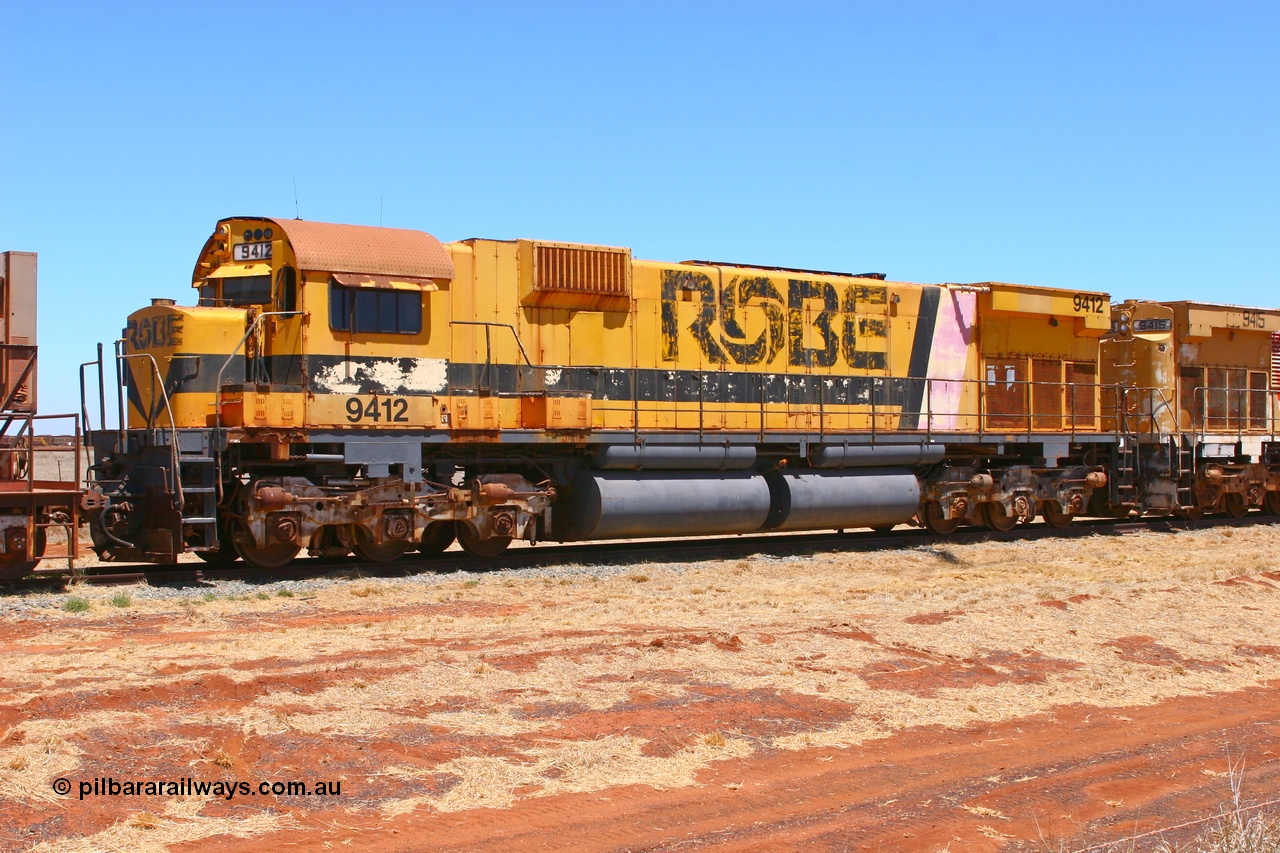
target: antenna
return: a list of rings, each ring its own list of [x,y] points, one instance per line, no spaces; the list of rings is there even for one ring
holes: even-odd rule
[[[296,173],[294,173],[292,177],[293,177],[293,184],[295,200],[295,218],[300,220],[300,215],[299,210],[297,189],[296,180]]]

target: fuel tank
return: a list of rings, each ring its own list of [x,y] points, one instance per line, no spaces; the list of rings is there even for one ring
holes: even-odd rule
[[[577,539],[631,538],[748,533],[761,529],[770,511],[770,490],[765,478],[751,471],[705,473],[584,471],[574,481]]]
[[[764,529],[773,531],[787,531],[890,526],[908,521],[917,511],[920,495],[918,479],[907,469],[867,468],[863,469],[832,471],[772,472],[766,477],[771,493],[771,510]]]

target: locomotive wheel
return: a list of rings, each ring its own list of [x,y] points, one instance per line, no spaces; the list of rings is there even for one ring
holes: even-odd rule
[[[981,505],[982,518],[987,527],[1002,532],[1012,530],[1018,522],[1017,516],[1010,515],[1002,503],[988,502]]]
[[[1227,493],[1222,496],[1221,503],[1221,509],[1228,516],[1232,518],[1240,518],[1245,516],[1248,511],[1248,505],[1244,495],[1239,493]]]
[[[368,535],[360,528],[352,547],[356,556],[368,562],[385,563],[393,562],[402,556],[408,550],[410,542],[406,540],[392,541],[377,545],[369,541]]]
[[[493,537],[486,539],[480,539],[465,522],[455,522],[457,540],[465,552],[474,557],[483,558],[491,558],[499,556],[508,548],[512,541],[511,537]]]
[[[251,532],[242,524],[236,524],[231,537],[235,552],[247,563],[260,569],[275,569],[283,567],[293,560],[300,549],[298,545],[291,543],[274,543],[262,546],[255,545]]]
[[[943,517],[941,504],[931,501],[924,504],[923,510],[920,514],[920,520],[926,529],[937,535],[948,535],[954,532],[960,526],[962,519],[958,518],[947,519]]]
[[[1280,491],[1267,491],[1263,500],[1263,512],[1269,515],[1280,515]]]
[[[431,555],[442,553],[456,540],[454,524],[450,522],[432,522],[425,527],[420,541],[417,546],[417,550],[422,554]]]
[[[35,570],[40,560],[23,560],[14,563],[4,564],[0,564],[0,582],[16,581],[20,580]]]
[[[1055,501],[1047,501],[1042,505],[1041,516],[1047,525],[1056,529],[1065,529],[1071,525],[1075,516],[1071,513],[1060,511],[1060,504]]]

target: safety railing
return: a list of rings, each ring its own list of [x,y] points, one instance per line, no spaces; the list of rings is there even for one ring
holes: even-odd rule
[[[68,566],[74,567],[73,561],[80,556],[78,531],[79,523],[79,495],[84,473],[83,463],[84,446],[80,420],[77,414],[41,414],[7,411],[2,414],[4,420],[0,430],[0,491],[7,505],[20,504],[36,529],[46,531],[61,528],[66,535]],[[36,424],[71,420],[72,431],[70,444],[41,443],[41,436],[37,435]],[[65,479],[60,460],[56,462],[56,470],[42,470],[41,459],[47,455],[59,456],[71,453],[73,460],[70,466],[71,480]]]
[[[1059,434],[1069,436],[1115,431],[1116,425],[1103,423],[1129,411],[1132,398],[1121,399],[1122,391],[1137,391],[1099,383],[1041,382],[1026,380],[950,379],[879,376],[768,375],[716,370],[636,370],[621,368],[561,368],[526,366],[504,386],[485,391],[500,397],[536,394],[592,397],[593,410],[610,426],[637,430],[665,426],[714,432],[728,429],[760,433],[797,430],[824,436],[829,432],[864,432],[876,436],[887,433],[1010,435]],[[1124,426],[1137,432],[1136,411]],[[989,394],[989,386],[1000,385],[1000,395]]]
[[[1188,431],[1194,433],[1198,440],[1206,440],[1209,436],[1243,438],[1275,438],[1280,432],[1280,401],[1275,390],[1268,389],[1197,385],[1189,389],[1193,408],[1188,414],[1190,422]]]
[[[122,373],[130,360],[141,360],[150,365],[151,393],[152,404],[145,414],[146,429],[150,433],[159,428],[155,425],[161,412],[168,415],[170,466],[167,472],[170,482],[171,493],[174,497],[173,506],[180,511],[184,503],[184,498],[178,461],[179,445],[176,423],[163,377],[154,356],[149,353],[128,354],[123,352],[123,339],[116,342],[116,360],[118,373]],[[119,431],[118,446],[122,452],[126,447],[126,424],[123,412],[124,385],[119,388],[122,410]],[[157,390],[163,405],[159,410],[154,404]]]
[[[253,319],[244,334],[223,363],[217,374],[215,382],[215,428],[222,428],[222,397],[223,381],[225,373],[250,338],[262,328],[263,321],[269,317],[286,317],[299,316],[305,313],[300,311],[274,311],[258,313]]]

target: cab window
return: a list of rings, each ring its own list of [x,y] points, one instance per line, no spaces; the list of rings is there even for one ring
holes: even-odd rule
[[[230,277],[222,280],[222,297],[219,303],[225,306],[240,307],[271,302],[271,275],[255,275],[253,276]]]
[[[284,266],[277,275],[277,288],[278,310],[285,312],[292,312],[297,310],[297,299],[296,270],[291,266]]]
[[[352,288],[330,283],[330,326],[332,330],[362,333],[383,333],[418,334],[422,327],[422,291],[410,291],[375,288]]]

